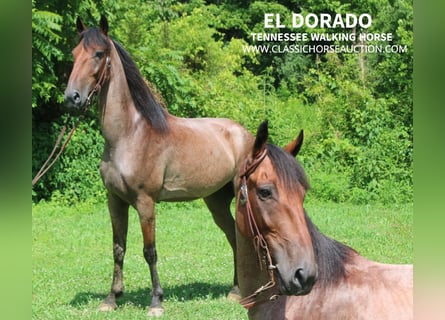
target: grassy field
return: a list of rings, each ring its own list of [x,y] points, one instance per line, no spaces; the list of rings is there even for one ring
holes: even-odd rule
[[[110,289],[112,272],[112,259],[111,228],[106,205],[81,204],[75,207],[62,207],[49,203],[33,205],[32,222],[32,319],[146,319],[146,311],[150,301],[149,295],[151,288],[148,268],[142,255],[142,238],[137,217],[134,211],[130,212],[129,232],[124,277],[127,292],[118,301],[119,308],[113,313],[99,313],[97,308]],[[159,259],[158,267],[165,294],[165,319],[247,319],[246,313],[240,305],[226,300],[225,296],[231,288],[232,272],[231,251],[223,235],[214,224],[202,201],[190,203],[179,203],[161,204],[157,206],[157,244]],[[413,263],[412,204],[389,208],[380,206],[359,206],[347,204],[322,203],[309,201],[306,205],[307,212],[322,232],[350,245],[368,258],[389,263]]]

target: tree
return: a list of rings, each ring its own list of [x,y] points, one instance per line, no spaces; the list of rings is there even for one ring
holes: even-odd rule
[[[61,61],[63,54],[58,45],[61,39],[60,35],[62,18],[61,16],[52,12],[39,10],[35,7],[35,0],[32,0],[32,59],[33,63],[32,76],[32,108],[37,107],[39,98],[44,102],[48,102],[53,96],[58,94],[56,83],[57,83],[57,76],[54,71],[56,62]]]

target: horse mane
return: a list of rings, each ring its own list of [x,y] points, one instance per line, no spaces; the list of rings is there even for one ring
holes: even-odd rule
[[[349,262],[353,256],[357,253],[354,249],[331,238],[321,233],[305,212],[306,223],[310,234],[315,254],[318,267],[318,278],[317,283],[320,283],[321,287],[327,287],[335,284],[344,279],[346,276],[345,264]]]
[[[149,121],[153,128],[161,132],[166,132],[169,128],[166,116],[166,112],[162,105],[151,90],[149,88],[136,65],[129,55],[120,44],[113,40],[112,40],[123,65],[128,85],[137,110]]]
[[[166,116],[167,112],[145,81],[139,70],[131,57],[120,44],[113,40],[112,41],[117,51],[123,65],[128,86],[136,108],[140,113],[151,125],[154,129],[160,132],[166,132],[169,128]],[[84,47],[88,47],[92,43],[96,43],[101,46],[110,47],[108,40],[100,31],[96,26],[85,30],[80,35],[80,40],[84,39]]]
[[[318,278],[317,282],[323,287],[327,287],[341,281],[346,275],[345,264],[349,262],[352,257],[357,251],[337,241],[322,234],[313,223],[305,211],[304,213],[306,222],[311,238],[318,267]],[[295,190],[296,184],[301,184],[306,190],[310,187],[303,169],[296,159],[287,152],[280,148],[274,145],[268,144],[267,147],[268,155],[272,163],[279,178],[284,182],[285,186],[291,190]]]

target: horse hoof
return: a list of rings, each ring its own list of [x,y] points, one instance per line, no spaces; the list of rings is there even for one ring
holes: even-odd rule
[[[164,308],[162,307],[150,307],[148,310],[147,316],[150,317],[159,317],[163,315],[164,313]]]
[[[241,299],[241,295],[238,286],[234,286],[227,296],[227,299],[230,301],[239,302]]]
[[[117,309],[117,305],[115,303],[113,304],[103,302],[99,307],[99,311],[104,312],[115,311],[113,310]]]

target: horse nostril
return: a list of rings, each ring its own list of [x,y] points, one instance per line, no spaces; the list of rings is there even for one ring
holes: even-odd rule
[[[302,268],[298,268],[295,273],[295,281],[300,285],[303,290],[310,290],[315,282],[317,277],[315,273],[315,275],[311,274],[311,272],[306,270]]]
[[[81,98],[79,92],[75,91],[74,91],[72,95],[72,100],[73,98],[74,103],[79,104],[81,102]]]
[[[82,100],[80,93],[76,90],[67,90],[65,94],[65,106],[69,108],[78,108],[81,106]]]
[[[298,268],[295,273],[295,280],[297,280],[302,286],[305,282],[305,277],[304,270],[302,268]]]

